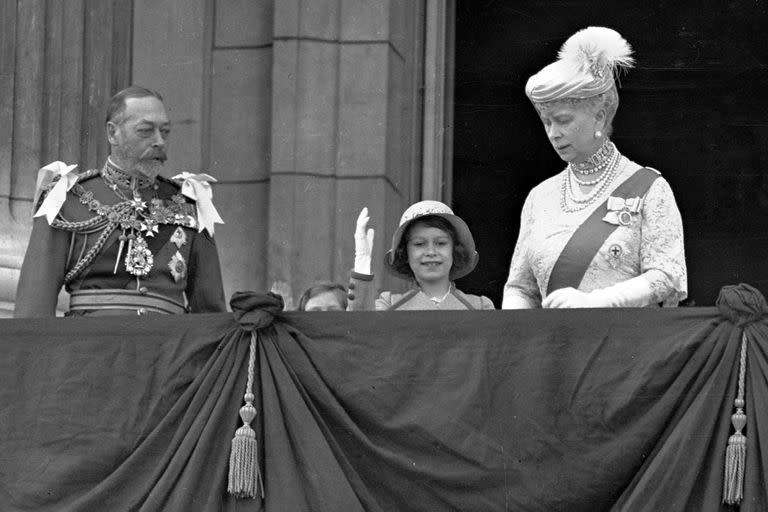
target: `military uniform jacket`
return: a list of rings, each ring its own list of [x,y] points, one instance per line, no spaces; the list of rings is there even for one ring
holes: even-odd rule
[[[135,197],[129,188],[115,189],[115,183],[103,178],[106,168],[94,170],[79,175],[77,183],[69,192],[52,226],[44,216],[35,217],[30,241],[23,264],[17,291],[15,317],[54,316],[59,292],[63,284],[70,293],[80,290],[126,289],[159,294],[185,306],[188,312],[226,312],[219,261],[214,238],[205,230],[198,232],[194,202],[180,194],[180,187],[176,183],[161,177],[137,187]],[[138,240],[130,234],[140,234],[147,246],[143,254],[149,256],[151,267],[144,275],[137,276],[127,268],[136,262],[127,258],[128,246]],[[116,222],[124,211],[114,207],[139,198],[144,205],[143,211],[149,219],[139,216],[134,224]]]

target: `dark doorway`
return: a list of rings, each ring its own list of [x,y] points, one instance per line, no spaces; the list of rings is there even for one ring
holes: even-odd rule
[[[729,1],[706,4],[653,0],[620,7],[623,2],[457,0],[456,17],[455,102],[453,182],[453,207],[468,222],[476,238],[481,257],[478,269],[459,284],[464,291],[489,295],[498,306],[517,235],[522,204],[529,190],[564,167],[549,145],[539,121],[523,90],[528,77],[555,59],[559,47],[573,32],[590,25],[608,26],[620,32],[634,48],[637,67],[621,79],[620,98],[613,139],[621,151],[634,161],[659,169],[672,186],[684,221],[690,303],[701,306],[713,305],[721,285],[747,282],[768,293],[768,50],[764,38],[768,23],[768,8],[764,2]]]

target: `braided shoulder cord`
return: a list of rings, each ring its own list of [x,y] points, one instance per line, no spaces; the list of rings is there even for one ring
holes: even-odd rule
[[[77,234],[86,235],[102,231],[94,244],[83,257],[78,260],[74,267],[71,268],[64,277],[64,284],[68,284],[81,274],[84,269],[93,262],[96,257],[103,248],[108,239],[118,226],[118,222],[109,220],[108,215],[99,214],[85,221],[74,222],[65,220],[57,217],[51,225],[55,228],[62,229]],[[118,213],[130,207],[127,203],[120,203],[111,207],[110,212]],[[111,217],[115,218],[119,218],[119,214]]]
[[[85,221],[77,221],[79,222],[67,221],[57,217],[50,225],[55,228],[77,233],[92,233],[101,229],[110,223],[103,215],[97,215]]]
[[[123,201],[111,206],[104,206],[97,200],[93,198],[92,193],[86,190],[80,183],[76,183],[71,190],[78,198],[82,204],[86,206],[89,210],[96,213],[96,215],[84,221],[68,221],[57,216],[51,224],[55,228],[77,233],[93,233],[105,227],[110,221],[110,219],[115,219],[129,208],[129,201]],[[92,169],[81,175],[79,179],[89,178],[100,172],[98,169]]]
[[[76,277],[94,260],[96,256],[101,250],[109,237],[117,227],[117,223],[108,223],[93,246],[76,264],[64,277],[64,284],[68,284]]]
[[[72,187],[72,191],[82,204],[96,214],[89,219],[82,221],[67,221],[58,215],[50,225],[55,228],[86,236],[101,231],[99,236],[94,244],[77,262],[66,274],[64,278],[64,284],[69,284],[89,266],[101,251],[111,235],[122,224],[125,229],[123,220],[127,211],[132,208],[131,202],[126,200],[110,206],[105,206],[93,197],[93,193],[85,189],[79,182]],[[102,171],[98,169],[91,169],[80,175],[79,180],[87,179],[97,175]]]

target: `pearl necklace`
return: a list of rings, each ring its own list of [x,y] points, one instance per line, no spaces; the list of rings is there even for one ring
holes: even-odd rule
[[[572,174],[568,169],[563,175],[563,179],[561,185],[561,192],[560,205],[563,212],[568,213],[574,213],[585,209],[594,203],[604,193],[618,173],[619,163],[621,160],[621,154],[617,151],[613,156],[609,165],[601,177],[594,182],[596,186],[593,191],[583,198],[576,197],[573,191],[570,177]]]
[[[604,179],[605,173],[604,173],[599,177],[593,180],[581,180],[577,175],[570,171],[570,176],[578,185],[585,186],[593,186],[599,183]]]
[[[605,171],[615,164],[617,156],[621,156],[612,144],[614,151],[611,153],[609,158],[603,161],[596,167],[588,171],[580,171],[571,164],[568,165],[568,169],[574,181],[581,186],[593,186],[599,184],[603,180],[606,175]],[[582,176],[594,174],[601,171],[601,175],[597,178],[592,180],[583,180],[576,174],[581,174]]]
[[[592,155],[584,161],[575,164],[569,163],[568,168],[575,173],[585,176],[604,171],[611,161],[617,150],[616,146],[607,138],[599,149]]]

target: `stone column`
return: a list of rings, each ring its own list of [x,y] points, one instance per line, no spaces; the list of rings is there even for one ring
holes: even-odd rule
[[[46,163],[56,160],[79,164],[81,171],[102,163],[107,151],[103,117],[107,101],[114,92],[127,85],[130,71],[130,40],[132,1],[112,0],[0,0],[0,115],[3,121],[0,125],[0,317],[9,317],[12,312],[18,275],[31,228],[31,209],[37,170]]]
[[[420,75],[424,2],[407,0],[294,0],[275,2],[272,90],[272,125],[269,206],[268,279],[289,284],[294,298],[315,280],[333,280],[345,283],[353,261],[353,235],[356,217],[363,206],[368,206],[376,233],[373,265],[379,287],[396,285],[383,271],[383,256],[404,207],[419,197],[420,161]]]
[[[180,171],[207,172],[219,180],[214,186],[214,202],[226,224],[216,226],[215,236],[221,261],[226,297],[239,290],[266,290],[266,236],[268,224],[269,152],[270,138],[273,0],[136,0],[134,31],[134,82],[159,90],[163,94],[172,122],[172,133],[165,173],[169,177]]]

